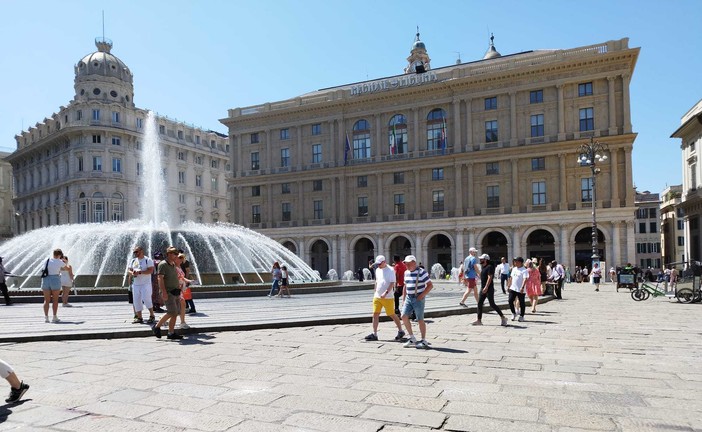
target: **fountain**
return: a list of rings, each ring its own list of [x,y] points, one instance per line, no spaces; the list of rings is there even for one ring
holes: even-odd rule
[[[363,274],[364,281],[367,281],[372,280],[371,273],[371,271],[367,268],[363,268],[362,272]]]
[[[168,223],[169,217],[161,192],[166,188],[161,173],[161,160],[155,116],[150,111],[147,116],[142,154],[144,197],[141,219],[122,222],[115,222],[61,225],[33,230],[6,242],[0,248],[6,270],[16,276],[15,285],[21,288],[39,286],[39,277],[45,261],[53,249],[60,248],[71,259],[77,287],[117,287],[126,285],[128,261],[135,246],[141,245],[149,257],[171,245],[184,251],[191,263],[191,272],[201,285],[218,285],[268,283],[271,277],[270,272],[274,260],[287,267],[290,283],[316,282],[321,281],[319,273],[313,270],[301,259],[285,247],[270,238],[241,226],[226,223],[202,224],[187,222],[173,229]]]
[[[453,267],[451,270],[450,277],[450,281],[455,282],[459,282],[459,280],[460,268]]]
[[[445,271],[444,266],[438,263],[435,263],[435,264],[431,266],[430,274],[433,280],[434,279],[443,279],[445,274]]]
[[[345,281],[351,281],[355,279],[354,271],[348,270],[346,271],[345,271],[342,277],[342,280]]]
[[[332,281],[337,281],[338,279],[338,275],[335,269],[330,269],[327,273],[326,279]]]

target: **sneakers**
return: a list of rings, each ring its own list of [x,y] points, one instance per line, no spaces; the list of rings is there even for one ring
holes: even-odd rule
[[[595,291],[598,292],[599,290],[599,288],[596,288]]]
[[[50,320],[48,316],[45,316],[45,323],[50,323]]]
[[[501,326],[507,326],[508,322],[508,321],[507,317],[503,316],[501,318]]]
[[[145,321],[141,318],[137,317],[133,319],[132,324],[143,324],[144,322]]]
[[[519,322],[524,322],[525,320],[523,316],[519,316],[518,319]]]
[[[472,323],[473,326],[481,326],[484,324],[481,321],[477,320]]]
[[[191,314],[195,314],[197,313],[196,310],[192,309],[188,312],[185,312],[188,314],[193,315]]]
[[[415,347],[418,349],[428,349],[429,347],[428,342],[424,339],[416,343]]]
[[[29,385],[21,382],[19,389],[11,388],[8,398],[4,399],[6,403],[15,403],[19,401],[29,388]]]
[[[512,321],[515,321],[517,318],[517,314],[513,314],[512,317]]]
[[[190,326],[186,323],[181,323],[179,327],[181,329],[190,329]]]
[[[465,303],[463,302],[459,302],[459,305],[463,307],[467,307]]]
[[[172,340],[182,340],[183,338],[183,336],[178,334],[173,333],[167,335],[167,339]]]
[[[152,329],[155,336],[160,339],[162,336],[160,327],[156,326],[152,327]]]
[[[402,346],[405,348],[416,347],[417,342],[415,337],[413,336],[412,335],[406,343]]]
[[[55,315],[52,319],[52,323],[59,323],[60,321],[60,319],[56,316]]]
[[[155,316],[151,315],[147,321],[148,324],[152,324],[155,323]]]
[[[63,307],[73,307],[73,305],[69,303],[65,303],[64,302]]]
[[[395,341],[402,341],[403,337],[405,336],[405,332],[401,330],[399,330],[395,338]]]
[[[364,338],[367,341],[377,341],[378,339],[377,335],[373,333],[372,333],[368,335]]]

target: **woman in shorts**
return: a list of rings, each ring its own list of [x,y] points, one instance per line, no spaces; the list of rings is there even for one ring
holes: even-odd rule
[[[599,287],[601,279],[602,273],[601,268],[600,268],[598,263],[594,263],[593,266],[591,273],[592,280],[594,285],[596,286],[595,291],[599,291]]]
[[[56,323],[61,322],[57,315],[59,298],[61,294],[61,281],[60,272],[68,269],[62,260],[63,254],[61,249],[55,249],[51,258],[48,258],[44,263],[44,268],[46,275],[42,277],[41,286],[44,299],[43,309],[45,317],[45,323],[51,322]],[[50,302],[53,313],[53,318],[50,322],[48,314]]]
[[[64,255],[62,259],[65,265],[65,270],[61,270],[60,277],[61,277],[62,295],[62,303],[63,307],[71,307],[72,305],[68,303],[68,299],[70,291],[73,285],[74,279],[74,275],[72,271],[72,266],[68,262],[68,257]]]
[[[278,296],[281,297],[283,296],[283,290],[287,291],[287,297],[289,298],[291,297],[289,287],[288,271],[287,266],[283,265],[281,268],[281,285]]]

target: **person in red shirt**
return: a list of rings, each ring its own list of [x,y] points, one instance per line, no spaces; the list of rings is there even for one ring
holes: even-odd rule
[[[404,285],[404,274],[407,269],[406,265],[402,261],[398,255],[393,255],[394,266],[394,270],[396,277],[396,281],[394,295],[394,300],[395,312],[399,317],[400,313],[399,309],[400,303],[400,298],[402,297]]]

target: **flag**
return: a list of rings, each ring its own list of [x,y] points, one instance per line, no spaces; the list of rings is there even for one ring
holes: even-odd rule
[[[348,157],[350,150],[350,145],[348,136],[348,132],[346,132],[345,144],[344,155],[344,165],[348,165]]]
[[[390,154],[393,155],[397,154],[397,148],[396,139],[397,141],[395,124],[393,124],[392,135],[391,133],[390,142]]]
[[[444,154],[446,147],[446,126],[445,117],[443,117],[442,120],[442,126],[440,144],[440,148],[442,152],[442,154]]]

